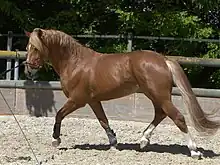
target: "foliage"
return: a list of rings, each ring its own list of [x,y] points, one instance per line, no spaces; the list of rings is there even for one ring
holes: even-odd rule
[[[129,0],[111,0],[107,1],[99,0],[28,0],[0,0],[0,16],[1,22],[0,27],[1,33],[6,33],[11,30],[15,33],[23,33],[24,29],[31,31],[34,27],[49,28],[53,28],[61,30],[69,34],[127,34],[131,32],[135,35],[172,37],[185,38],[196,38],[205,39],[203,38],[219,39],[220,17],[219,11],[220,5],[220,1],[216,0],[147,0],[137,0],[133,1]],[[219,43],[197,42],[192,42],[180,40],[175,41],[165,40],[141,40],[133,39],[133,50],[140,49],[149,49],[157,51],[164,54],[209,58],[219,58],[220,54]],[[201,87],[220,88],[220,73],[217,69],[197,66],[183,66],[191,82],[193,87]],[[117,39],[78,39],[80,42],[100,52],[125,52],[127,48],[127,40]],[[46,67],[40,71],[40,80],[54,80],[58,78],[51,67]],[[25,50],[24,49],[28,39],[14,39],[13,49]],[[0,40],[0,48],[3,49],[6,43]]]

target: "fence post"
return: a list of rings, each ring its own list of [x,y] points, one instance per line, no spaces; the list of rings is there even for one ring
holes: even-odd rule
[[[18,50],[16,50],[16,54],[14,66],[15,70],[14,68],[14,80],[18,80],[19,78],[19,67],[17,67],[19,64],[19,57]]]
[[[132,33],[128,33],[127,40],[128,38],[127,48],[127,52],[131,52],[132,50],[132,40],[133,36]]]
[[[12,49],[12,44],[13,32],[12,31],[8,31],[7,47],[7,51],[11,51]],[[7,59],[6,70],[11,69],[11,59]],[[6,74],[6,79],[9,80],[11,79],[11,71]]]
[[[137,112],[136,110],[137,108],[136,109],[137,105],[137,103],[138,99],[137,101],[138,98],[136,93],[134,93],[133,96],[133,104],[132,115],[136,116]],[[132,33],[128,33],[127,40],[128,38],[127,48],[127,52],[131,52],[132,50],[132,41],[133,37]]]

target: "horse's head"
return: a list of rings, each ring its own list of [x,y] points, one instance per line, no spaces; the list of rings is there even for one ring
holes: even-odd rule
[[[25,65],[25,71],[24,71],[27,77],[33,79],[37,72],[42,66],[44,62],[44,61],[48,54],[48,50],[46,46],[44,44],[42,38],[43,34],[43,30],[38,28],[35,28],[32,33],[28,32],[25,32],[29,39],[26,49],[27,51],[27,55]]]

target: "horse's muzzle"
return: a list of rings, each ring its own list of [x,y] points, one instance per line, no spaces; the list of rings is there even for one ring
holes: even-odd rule
[[[25,67],[24,72],[27,78],[33,80],[37,78],[38,77],[36,73],[37,73],[40,67],[38,68],[31,68],[29,63],[25,62],[24,63]]]

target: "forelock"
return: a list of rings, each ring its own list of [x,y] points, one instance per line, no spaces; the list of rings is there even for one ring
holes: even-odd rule
[[[48,50],[43,44],[42,41],[38,36],[36,32],[32,32],[32,33],[29,39],[29,45],[28,46],[29,50],[34,47],[39,51],[44,54],[47,54]]]
[[[43,49],[41,40],[39,39],[37,35],[32,34],[30,37],[29,42],[29,48],[33,47],[32,46],[32,45],[38,49],[40,51]]]

